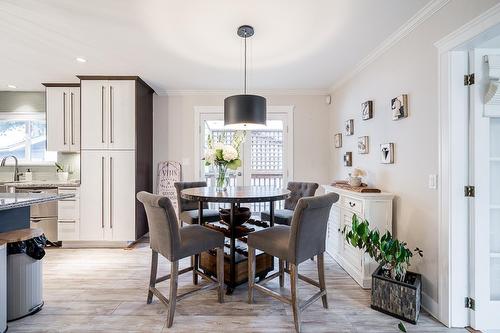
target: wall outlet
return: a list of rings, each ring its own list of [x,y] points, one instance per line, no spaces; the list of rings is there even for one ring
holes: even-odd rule
[[[430,176],[429,174],[428,184],[428,188],[431,189],[437,189],[437,175],[435,174],[431,174]]]

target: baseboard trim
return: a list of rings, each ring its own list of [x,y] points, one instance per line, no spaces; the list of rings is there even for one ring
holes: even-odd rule
[[[438,315],[439,313],[439,307],[438,303],[427,294],[424,292],[422,292],[422,298],[421,307],[433,317],[439,321]]]
[[[63,249],[80,248],[127,248],[131,243],[132,242],[116,241],[64,241],[61,246]]]

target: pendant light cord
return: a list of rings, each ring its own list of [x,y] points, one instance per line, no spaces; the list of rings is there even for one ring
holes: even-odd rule
[[[247,37],[245,33],[244,42],[244,93],[246,96],[247,90]]]

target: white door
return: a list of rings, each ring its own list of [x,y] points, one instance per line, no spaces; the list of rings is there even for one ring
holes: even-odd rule
[[[135,239],[135,152],[133,151],[109,151],[108,156],[109,174],[108,178],[109,198],[109,220],[106,225],[105,236],[106,240],[121,241],[134,241]]]
[[[475,187],[475,197],[471,199],[471,254],[471,296],[475,301],[475,310],[471,312],[471,326],[478,330],[500,329],[500,323],[500,185],[500,118],[485,117],[484,112],[484,96],[490,81],[488,66],[484,56],[493,55],[500,55],[500,49],[475,49],[473,56],[473,69],[475,76],[475,84],[471,86],[472,115],[471,119],[472,127],[471,163],[470,163],[472,183]]]
[[[136,108],[135,101],[135,90],[136,84],[134,80],[115,80],[107,82],[107,92],[108,108],[107,113],[108,119],[107,140],[109,149],[135,149],[135,112]]]
[[[292,162],[293,158],[293,118],[291,112],[269,112],[269,106],[267,116],[267,128],[262,130],[247,131],[245,142],[241,151],[241,158],[244,164],[235,172],[230,170],[230,179],[231,185],[250,186],[270,186],[279,188],[286,187],[287,181],[293,178]],[[206,179],[209,186],[213,184],[214,174],[213,167],[206,167],[201,159],[207,146],[207,138],[209,134],[216,137],[224,136],[229,143],[234,132],[224,129],[222,110],[215,112],[199,113],[199,150],[198,158],[200,178]],[[253,203],[250,208],[255,212],[269,210],[269,203]],[[282,208],[283,202],[278,202],[276,208]]]
[[[107,85],[107,81],[93,80],[82,80],[80,93],[81,95],[81,150],[92,149],[105,149],[108,147],[109,125],[109,116],[107,112],[108,106],[109,87]]]
[[[76,87],[68,88],[68,96],[69,94],[67,117],[68,121],[67,132],[69,132],[68,145],[69,143],[69,150],[73,152],[78,152],[80,149],[80,88]]]
[[[67,88],[63,87],[46,87],[46,110],[47,132],[47,151],[69,151],[69,134],[67,131],[67,125],[69,121],[67,118],[67,110],[69,103],[70,96],[68,96]]]
[[[104,239],[104,230],[108,223],[108,211],[107,207],[108,197],[107,193],[109,181],[107,176],[109,173],[109,164],[108,153],[104,151],[81,151],[81,174],[80,197],[80,240],[96,241]]]

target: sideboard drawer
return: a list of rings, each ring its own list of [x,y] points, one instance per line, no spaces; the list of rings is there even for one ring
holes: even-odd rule
[[[363,203],[361,200],[355,199],[351,197],[345,196],[343,196],[343,206],[348,209],[353,211],[354,212],[359,215],[362,215],[363,213]]]

